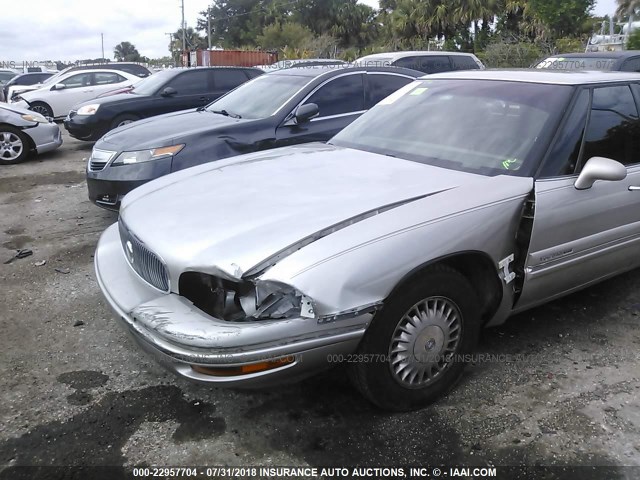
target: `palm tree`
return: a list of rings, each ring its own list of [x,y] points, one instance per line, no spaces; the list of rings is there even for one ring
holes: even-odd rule
[[[114,48],[114,56],[117,61],[139,61],[140,55],[138,51],[134,45],[127,41],[123,41]]]
[[[616,12],[616,16],[621,19],[635,14],[640,8],[640,0],[617,0],[618,7]]]

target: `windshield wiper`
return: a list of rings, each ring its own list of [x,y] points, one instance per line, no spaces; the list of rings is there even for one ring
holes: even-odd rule
[[[211,112],[215,114],[219,114],[225,116],[233,118],[239,119],[243,118],[241,116],[236,114],[230,113],[226,110],[222,109],[224,110],[212,110]]]

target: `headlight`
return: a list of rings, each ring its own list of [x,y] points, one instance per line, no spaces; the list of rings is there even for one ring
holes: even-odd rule
[[[89,104],[91,105],[86,105],[81,107],[77,110],[77,114],[80,115],[94,115],[98,110],[100,106],[100,104]]]
[[[48,123],[48,121],[43,115],[33,112],[35,113],[21,115],[21,118],[27,121],[39,123]]]
[[[314,304],[312,300],[291,286],[275,282],[257,280],[255,284],[251,282],[236,282],[205,274],[194,272],[186,272],[180,276],[179,287],[180,295],[188,299],[198,308],[216,318],[228,321],[237,322],[261,320],[277,320],[300,317],[307,318],[315,318]]]
[[[154,149],[126,152],[121,153],[112,164],[114,166],[141,163],[168,157],[172,157],[183,149],[185,145],[183,144],[157,148]]]
[[[290,286],[273,282],[268,282],[256,281],[256,311],[251,315],[258,319],[282,319],[295,317],[314,318],[315,316],[313,303],[311,299]]]

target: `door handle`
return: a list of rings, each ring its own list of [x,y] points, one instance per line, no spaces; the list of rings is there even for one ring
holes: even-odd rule
[[[640,186],[629,186],[628,189],[630,191],[640,191]]]

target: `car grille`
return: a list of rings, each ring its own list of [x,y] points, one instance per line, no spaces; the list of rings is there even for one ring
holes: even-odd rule
[[[93,172],[102,171],[113,157],[115,156],[116,152],[93,149],[89,162],[88,169]]]
[[[132,267],[141,278],[156,288],[165,292],[169,292],[169,281],[167,269],[163,262],[127,229],[122,220],[120,218],[119,225],[120,236],[125,255]]]

